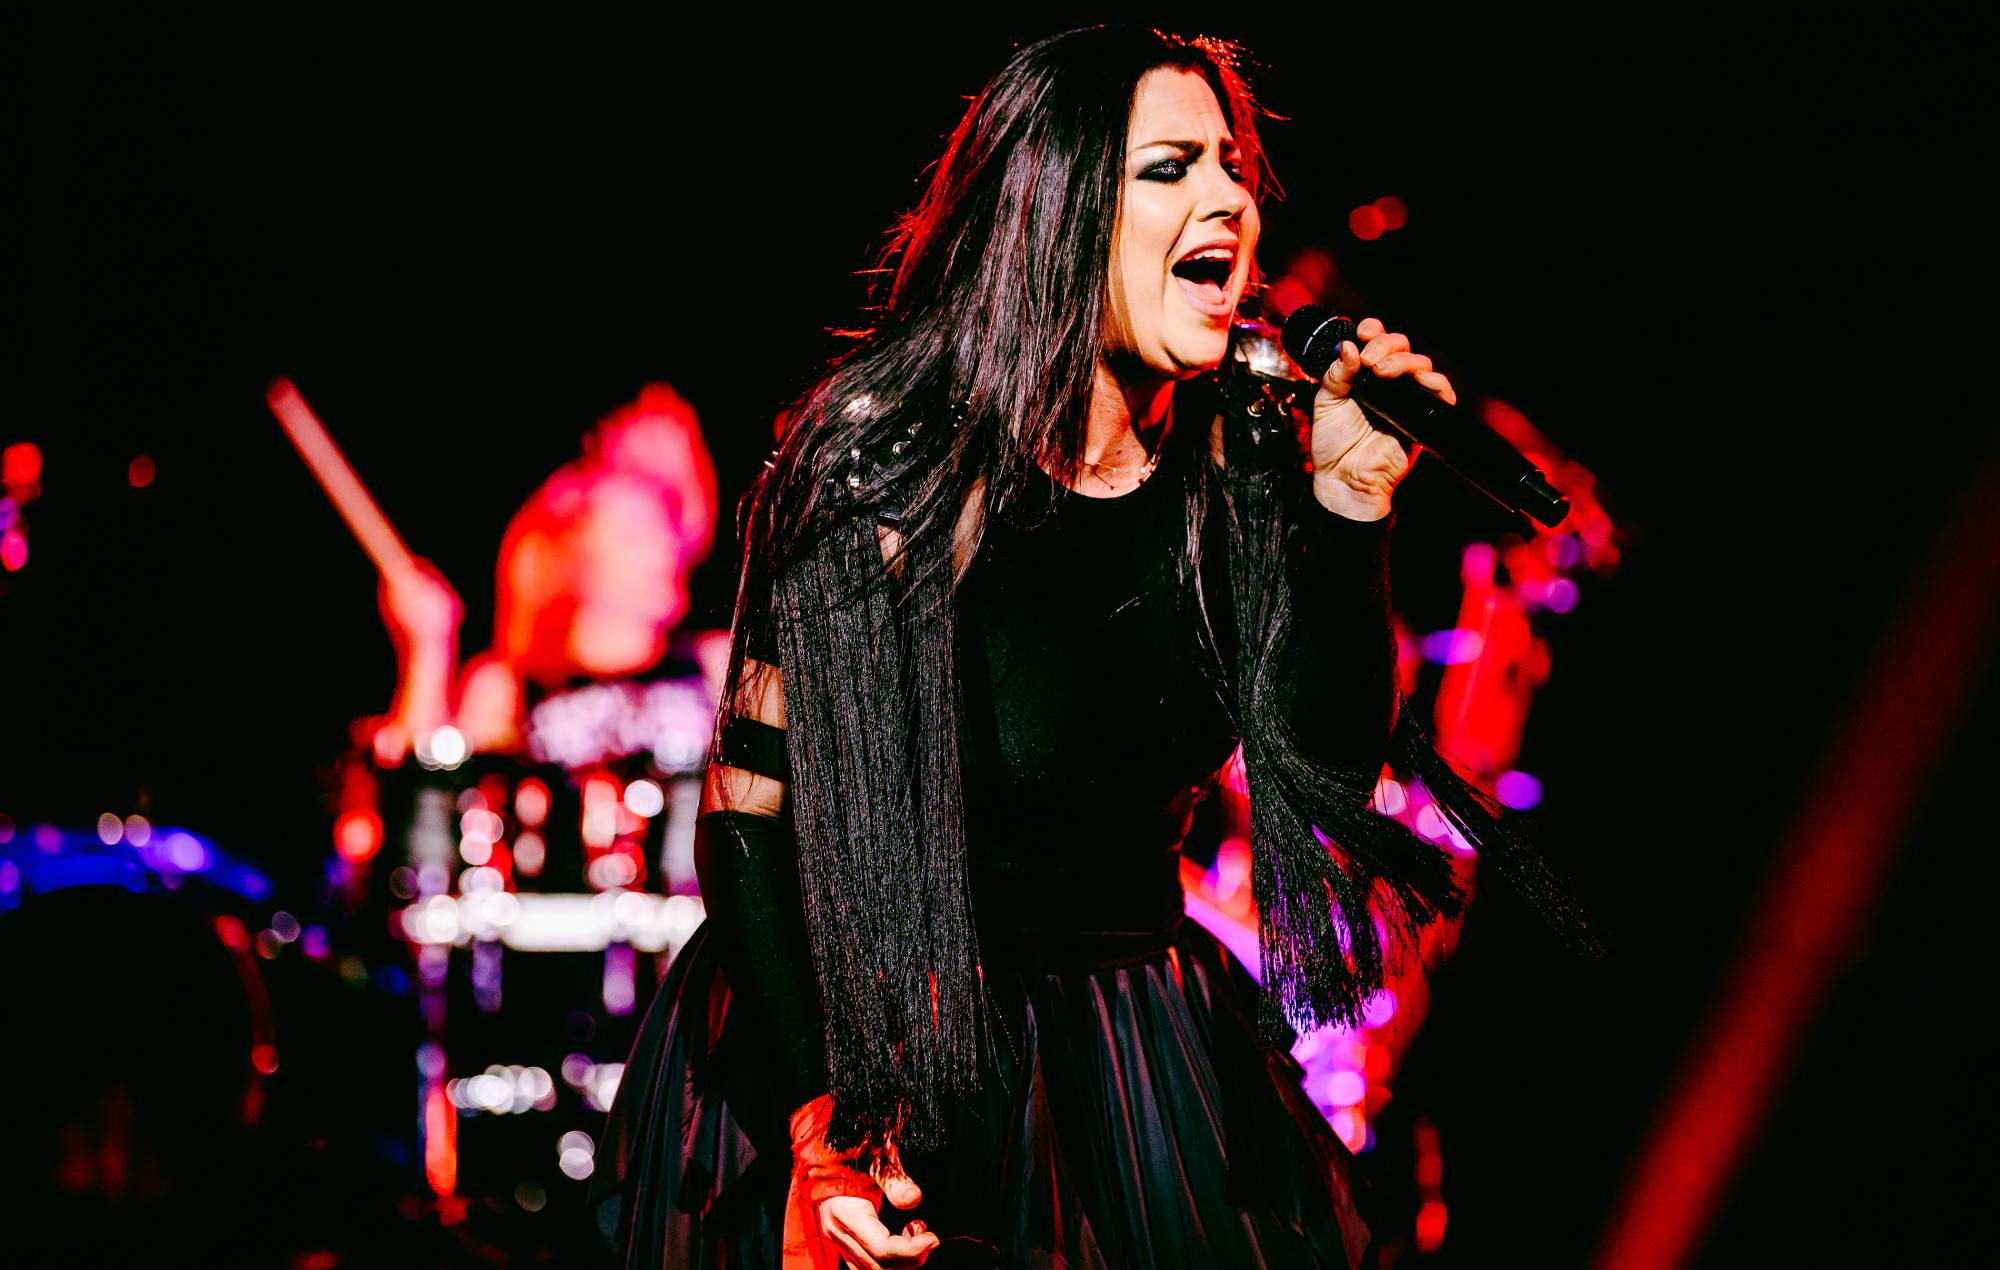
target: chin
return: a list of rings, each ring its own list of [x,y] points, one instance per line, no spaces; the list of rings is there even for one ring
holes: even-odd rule
[[[1228,317],[1189,320],[1186,316],[1162,332],[1166,338],[1163,342],[1172,361],[1190,375],[1212,371],[1224,361],[1228,353],[1234,313],[1233,307]]]
[[[1221,365],[1228,353],[1229,341],[1227,330],[1215,334],[1213,338],[1185,340],[1171,348],[1170,355],[1177,369],[1177,377],[1188,378],[1211,372]]]

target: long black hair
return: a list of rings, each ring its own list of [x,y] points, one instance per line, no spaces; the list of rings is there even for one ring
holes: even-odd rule
[[[1235,46],[1130,27],[1095,27],[1058,35],[1018,49],[966,109],[916,206],[896,222],[882,252],[867,330],[802,398],[738,519],[745,550],[728,683],[739,684],[753,642],[783,666],[801,891],[822,1007],[837,1143],[898,1123],[913,1146],[941,1136],[940,1108],[976,1087],[978,1038],[986,1017],[968,892],[957,751],[952,596],[993,515],[1035,517],[1052,489],[1037,467],[1069,486],[1077,481],[1105,323],[1131,113],[1140,79],[1156,67],[1196,71],[1213,89],[1236,141],[1252,197],[1271,184]],[[1205,463],[1178,463],[1191,526],[1184,568],[1196,568]],[[712,760],[720,761],[730,699],[720,712]],[[1169,443],[1191,446],[1200,428],[1174,428]],[[879,526],[893,523],[893,558],[885,561]]]

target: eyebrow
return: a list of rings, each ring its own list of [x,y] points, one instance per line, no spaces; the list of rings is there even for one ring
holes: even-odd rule
[[[1146,142],[1134,147],[1135,151],[1156,148],[1170,148],[1180,151],[1184,157],[1191,161],[1196,160],[1206,152],[1206,147],[1202,142],[1190,140],[1163,139]],[[1234,139],[1225,137],[1221,148],[1226,153],[1236,152],[1240,149]]]

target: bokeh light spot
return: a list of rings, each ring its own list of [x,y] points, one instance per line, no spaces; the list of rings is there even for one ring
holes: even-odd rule
[[[1565,614],[1575,609],[1579,596],[1579,589],[1574,581],[1566,577],[1555,579],[1548,584],[1542,603],[1549,611],[1560,614]]]
[[[1515,770],[1503,773],[1496,781],[1495,792],[1502,804],[1517,810],[1529,810],[1539,805],[1543,796],[1543,787],[1539,779],[1525,772]]]
[[[0,480],[11,486],[31,485],[39,481],[43,468],[43,456],[38,446],[31,442],[17,442],[0,451]]]
[[[626,788],[624,794],[624,805],[628,810],[641,817],[652,817],[658,815],[665,805],[664,793],[656,782],[646,779],[632,781]]]

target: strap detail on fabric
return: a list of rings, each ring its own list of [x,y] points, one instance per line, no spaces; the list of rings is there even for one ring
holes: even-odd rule
[[[723,725],[721,740],[722,763],[726,765],[788,783],[791,778],[784,730],[759,720],[733,714]]]

